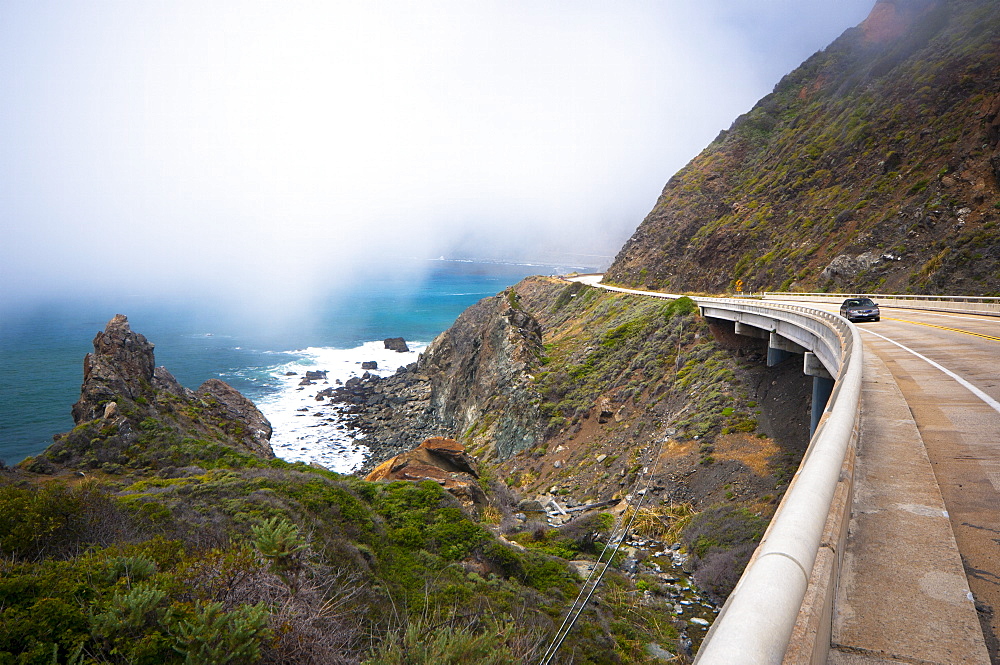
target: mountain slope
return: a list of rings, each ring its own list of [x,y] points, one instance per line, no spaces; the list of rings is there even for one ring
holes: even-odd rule
[[[1000,115],[1000,4],[992,0],[879,0],[867,19],[801,65],[668,182],[656,204],[609,268],[605,281],[679,291],[726,291],[741,278],[748,289],[925,291],[1000,295]]]

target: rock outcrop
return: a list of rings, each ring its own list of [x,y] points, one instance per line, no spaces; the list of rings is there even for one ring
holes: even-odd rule
[[[149,449],[162,442],[165,448],[185,442],[221,443],[263,457],[274,457],[269,441],[272,431],[270,423],[251,401],[220,379],[208,379],[196,392],[185,388],[164,367],[155,367],[154,346],[144,336],[131,330],[126,316],[119,314],[111,319],[104,330],[95,336],[93,352],[86,355],[84,362],[84,378],[79,399],[71,409],[76,427],[72,432],[56,436],[53,444],[40,458],[74,467],[95,467],[118,468],[135,461],[132,456],[141,450],[150,456]],[[197,450],[187,454],[188,459],[198,458]]]
[[[391,350],[402,353],[409,352],[409,349],[403,337],[396,337],[394,338],[388,338],[384,340],[384,349]]]
[[[83,367],[83,381],[80,398],[73,406],[72,412],[75,424],[94,419],[104,412],[104,403],[115,398],[124,397],[134,401],[142,395],[144,387],[151,386],[154,375],[154,346],[142,335],[131,331],[126,315],[117,314],[108,323],[104,331],[98,333],[93,340],[94,352],[85,356]]]
[[[461,502],[467,508],[486,505],[488,497],[477,482],[478,474],[475,461],[465,452],[465,448],[455,440],[441,437],[435,437],[426,440],[415,449],[399,454],[380,464],[365,478],[369,481],[388,481],[401,480],[412,481],[431,480],[438,483]]]
[[[212,378],[204,382],[195,393],[203,402],[210,405],[214,410],[216,415],[222,419],[245,424],[249,434],[242,440],[246,447],[257,454],[270,457],[274,456],[269,442],[272,432],[271,424],[253,403],[224,381]]]
[[[433,437],[457,437],[472,431],[477,441],[485,442],[482,456],[503,459],[534,444],[541,434],[542,422],[529,372],[541,356],[541,328],[538,322],[518,305],[516,296],[512,290],[479,302],[462,313],[451,328],[438,336],[416,362],[389,377],[381,378],[370,374],[348,381],[344,386],[323,391],[319,395],[349,406],[349,424],[365,434],[365,444],[373,451],[366,469],[381,461],[414,447],[417,442]]]

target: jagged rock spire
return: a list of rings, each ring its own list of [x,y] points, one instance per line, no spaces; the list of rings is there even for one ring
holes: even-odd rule
[[[144,386],[151,385],[155,368],[154,347],[143,335],[131,331],[126,315],[116,314],[108,323],[104,331],[97,334],[93,342],[95,352],[87,354],[84,360],[84,376],[80,398],[72,410],[74,422],[78,424],[94,419],[104,412],[104,407],[102,403],[120,396],[133,400],[140,398]]]

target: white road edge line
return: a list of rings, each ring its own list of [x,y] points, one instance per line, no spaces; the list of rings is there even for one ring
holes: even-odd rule
[[[1000,414],[1000,403],[978,388],[960,376],[936,362],[896,341],[867,329],[861,328],[862,332],[868,333],[897,346],[902,349],[923,360],[955,380],[974,394]]]

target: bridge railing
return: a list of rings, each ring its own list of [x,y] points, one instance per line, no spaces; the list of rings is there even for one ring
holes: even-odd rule
[[[900,308],[972,313],[1000,316],[1000,298],[994,297],[927,295],[861,293],[799,293],[765,292],[761,296],[766,300],[784,300],[835,303],[839,304],[848,298],[867,297],[882,305]]]
[[[838,366],[826,368],[838,379],[822,418],[798,470],[755,553],[704,642],[695,661],[698,665],[747,664],[777,664],[783,662],[800,616],[822,614],[818,624],[828,622],[834,584],[825,584],[820,597],[805,602],[807,589],[822,549],[829,549],[822,564],[836,568],[841,543],[825,543],[824,535],[831,512],[849,510],[850,501],[838,489],[851,480],[842,477],[842,469],[851,467],[849,457],[855,450],[861,391],[862,345],[856,328],[837,315],[791,305],[752,303],[742,300],[696,298],[697,303],[714,316],[726,310],[732,315],[723,317],[738,321],[744,315],[766,317],[811,331],[821,344],[834,351]],[[811,646],[798,645],[800,651],[823,653],[829,647],[828,634],[822,627],[811,638],[828,641]],[[837,570],[826,573],[836,579]]]
[[[837,315],[806,307],[747,299],[693,298],[707,315],[769,328],[783,335],[793,333],[780,328],[793,327],[805,333],[796,336],[802,345],[814,352],[837,382],[804,457],[758,547],[699,650],[695,665],[772,665],[797,663],[825,663],[830,644],[833,599],[851,502],[853,462],[857,442],[862,380],[863,350],[858,328]],[[680,295],[648,292],[596,284],[610,290],[676,300]]]

